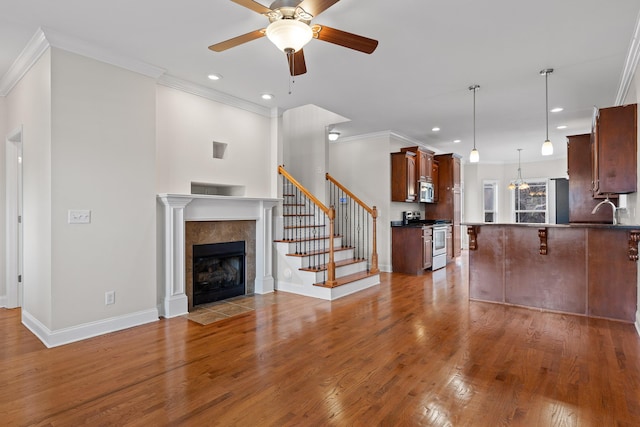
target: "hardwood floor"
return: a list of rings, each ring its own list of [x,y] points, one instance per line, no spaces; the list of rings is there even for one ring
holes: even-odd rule
[[[640,339],[630,324],[468,301],[465,255],[457,264],[421,277],[383,273],[381,286],[331,302],[282,293],[255,297],[256,311],[204,326],[179,317],[48,350],[19,323],[20,311],[0,309],[0,417],[3,425],[103,425],[336,426],[591,426],[640,426]]]

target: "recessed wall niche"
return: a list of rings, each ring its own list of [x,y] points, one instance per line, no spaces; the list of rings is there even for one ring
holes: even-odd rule
[[[245,196],[246,191],[246,187],[243,185],[231,185],[221,184],[207,183],[191,182],[191,194],[209,195],[226,196],[232,196],[241,197]]]
[[[213,158],[218,159],[223,159],[228,145],[229,144],[225,143],[213,141],[212,146],[213,144]]]

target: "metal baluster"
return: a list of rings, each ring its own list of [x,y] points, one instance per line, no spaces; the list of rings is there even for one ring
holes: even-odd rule
[[[296,220],[296,254],[299,255],[300,253],[300,227],[298,227],[298,226],[300,219],[300,205],[299,207],[300,201],[300,189],[299,191],[297,186],[296,189],[296,216],[294,217]]]

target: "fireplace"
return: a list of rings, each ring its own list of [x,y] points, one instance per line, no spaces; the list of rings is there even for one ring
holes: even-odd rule
[[[274,280],[272,274],[272,224],[273,220],[272,211],[280,199],[184,194],[159,194],[159,223],[165,226],[159,231],[160,247],[163,269],[158,271],[159,283],[159,311],[161,316],[168,318],[184,315],[193,308],[193,245],[239,241],[245,241],[245,276],[246,294],[274,292]]]
[[[241,241],[193,245],[193,306],[221,300],[245,294],[246,290],[245,279],[246,266],[245,261],[245,241]]]

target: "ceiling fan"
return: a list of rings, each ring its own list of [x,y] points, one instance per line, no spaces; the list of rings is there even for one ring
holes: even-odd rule
[[[250,41],[266,36],[281,50],[286,54],[289,66],[290,74],[294,76],[307,73],[304,55],[302,48],[313,38],[370,54],[375,50],[378,44],[376,40],[321,25],[311,25],[311,20],[340,0],[275,0],[269,8],[253,0],[230,0],[236,3],[263,15],[269,19],[269,25],[265,28],[253,31],[210,46],[209,49],[216,52],[220,52]]]

